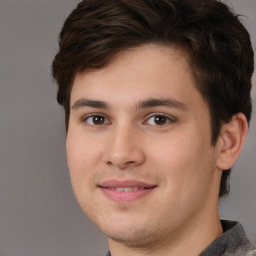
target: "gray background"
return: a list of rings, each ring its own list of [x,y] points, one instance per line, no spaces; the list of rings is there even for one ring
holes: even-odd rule
[[[79,1],[75,0],[0,0],[0,169],[0,256],[83,256],[105,255],[107,245],[105,237],[99,233],[83,214],[76,202],[71,189],[65,154],[64,114],[62,110],[55,101],[56,87],[50,76],[50,66],[57,49],[57,36],[66,17]],[[254,111],[246,146],[233,171],[231,180],[232,188],[230,196],[220,202],[220,211],[221,217],[240,220],[243,224],[250,238],[256,242],[256,171],[256,111]],[[250,0],[230,0],[237,12],[248,16],[243,18],[244,23],[251,33],[255,50],[256,34],[256,1]],[[254,110],[256,101],[255,87],[253,92]]]

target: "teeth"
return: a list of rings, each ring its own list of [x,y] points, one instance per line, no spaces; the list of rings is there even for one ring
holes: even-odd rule
[[[134,189],[130,188],[123,188],[123,191],[128,192],[128,191],[132,191]]]
[[[123,188],[113,188],[113,190],[120,192],[127,192],[141,190],[145,189],[142,187],[125,187]]]

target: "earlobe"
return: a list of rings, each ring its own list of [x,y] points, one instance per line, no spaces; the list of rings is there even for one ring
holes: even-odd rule
[[[222,126],[220,135],[218,141],[218,149],[219,149],[217,161],[217,167],[222,170],[226,170],[231,168],[234,164],[242,150],[248,131],[248,125],[247,120],[244,114],[240,113],[238,113],[232,117],[231,121],[227,123]]]

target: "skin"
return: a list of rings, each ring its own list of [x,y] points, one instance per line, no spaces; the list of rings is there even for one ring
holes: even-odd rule
[[[71,111],[66,143],[68,162],[73,190],[82,209],[101,231],[107,235],[112,255],[197,255],[223,232],[218,215],[218,193],[222,169],[232,164],[235,158],[239,154],[242,142],[238,146],[234,156],[230,154],[229,148],[237,144],[227,127],[215,146],[211,146],[211,130],[208,106],[196,88],[186,57],[181,51],[170,47],[151,44],[123,51],[107,66],[101,69],[85,71],[76,75],[71,94]],[[105,195],[99,185],[111,179],[120,181],[133,180],[140,181],[156,186],[149,193],[134,200],[113,200]],[[234,130],[245,131],[243,117],[237,117],[233,124]],[[153,105],[144,103],[157,98]]]

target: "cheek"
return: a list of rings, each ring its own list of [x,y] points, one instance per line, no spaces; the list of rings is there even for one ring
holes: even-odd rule
[[[94,154],[93,149],[88,147],[88,144],[85,144],[81,136],[72,136],[75,134],[77,135],[77,133],[70,133],[67,136],[66,147],[68,163],[72,188],[77,200],[83,211],[87,212],[89,207],[90,209],[90,197],[91,191],[95,190],[95,185],[92,181],[92,162],[94,161],[92,157]]]
[[[181,196],[187,194],[191,193],[199,189],[205,189],[204,185],[200,188],[200,184],[205,181],[210,183],[210,172],[212,172],[213,162],[211,159],[212,155],[212,150],[210,146],[205,142],[209,139],[204,139],[198,135],[198,136],[193,135],[189,132],[184,135],[182,134],[166,140],[160,144],[156,150],[160,153],[156,154],[155,152],[155,157],[156,166],[160,167],[159,171],[165,179],[167,188],[173,193]]]
[[[90,140],[78,135],[79,133],[70,132],[67,136],[66,147],[68,163],[70,174],[71,181],[75,194],[81,193],[85,193],[85,191],[91,190],[95,187],[92,179],[95,166],[99,161],[99,150]]]
[[[100,147],[90,138],[86,138],[84,135],[74,131],[75,132],[70,132],[67,136],[66,147],[68,163],[71,172],[81,172],[81,174],[86,171],[87,172],[89,171],[91,166],[99,160],[100,151]]]

